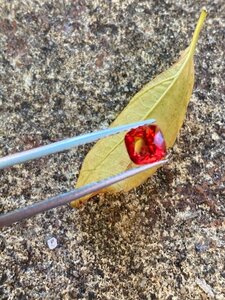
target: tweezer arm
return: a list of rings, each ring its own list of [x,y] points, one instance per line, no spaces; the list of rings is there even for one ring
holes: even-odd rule
[[[153,119],[146,120],[130,124],[124,125],[118,127],[110,128],[90,133],[75,137],[70,138],[57,142],[25,151],[17,153],[0,158],[0,169],[1,169],[25,162],[31,160],[39,158],[47,155],[64,151],[72,148],[77,146],[92,142],[104,137],[119,133],[136,127],[151,124],[155,122],[154,118]]]
[[[133,176],[142,172],[162,165],[168,162],[168,160],[162,160],[157,162],[132,169],[129,170],[103,180],[86,185],[82,187],[63,194],[58,195],[54,197],[41,201],[29,206],[10,212],[0,216],[0,227],[8,226],[14,223],[23,219],[31,217],[37,214],[59,206],[64,205],[72,201],[80,198],[84,196],[100,190],[129,177]]]

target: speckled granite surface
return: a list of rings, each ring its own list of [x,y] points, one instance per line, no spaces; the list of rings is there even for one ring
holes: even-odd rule
[[[224,6],[222,0],[203,2],[210,13],[200,39],[196,56],[196,83],[185,123],[172,153],[173,161],[143,185],[127,194],[96,197],[79,211],[64,206],[0,231],[0,299],[111,299],[144,300],[165,299],[224,299],[225,273],[225,240],[224,143],[225,131],[224,124],[225,108],[223,95],[224,57]],[[46,1],[0,1],[0,74],[1,78],[0,97],[0,156],[107,126],[142,86],[153,77],[172,64],[189,42],[202,5],[202,1],[160,1],[108,0]],[[72,188],[89,145],[84,147],[5,170],[0,172],[0,211],[4,212],[67,190]],[[55,236],[59,245],[51,251],[46,241]]]

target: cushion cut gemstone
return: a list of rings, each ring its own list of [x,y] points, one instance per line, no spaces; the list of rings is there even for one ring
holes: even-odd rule
[[[151,163],[158,161],[165,157],[166,153],[166,147],[164,138],[162,133],[157,125],[147,125],[145,126],[141,126],[135,129],[130,130],[125,136],[125,144],[130,158],[134,163],[139,165]]]

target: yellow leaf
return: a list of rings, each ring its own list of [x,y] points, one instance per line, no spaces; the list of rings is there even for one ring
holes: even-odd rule
[[[187,108],[192,92],[194,81],[194,69],[193,56],[200,32],[207,14],[206,10],[203,10],[198,21],[191,44],[183,53],[177,63],[159,75],[153,80],[145,86],[131,99],[129,103],[110,126],[113,127],[147,119],[154,118],[164,134],[167,148],[172,147],[184,120]],[[83,163],[76,187],[80,187],[89,183],[103,179],[134,167],[126,151],[124,143],[124,132],[101,140],[97,142],[87,155]],[[100,192],[107,192],[114,193],[122,191],[128,191],[144,182],[150,176],[157,170],[155,169],[140,174],[122,181],[107,188]],[[77,207],[84,201],[93,196],[93,193],[84,198],[72,202],[72,206]]]

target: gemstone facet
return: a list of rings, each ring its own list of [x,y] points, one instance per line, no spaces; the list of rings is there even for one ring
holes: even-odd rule
[[[139,165],[151,163],[158,161],[165,157],[166,153],[166,147],[164,138],[162,133],[157,125],[146,125],[144,126],[139,126],[138,128],[130,130],[125,136],[124,141],[130,158],[134,163]]]

